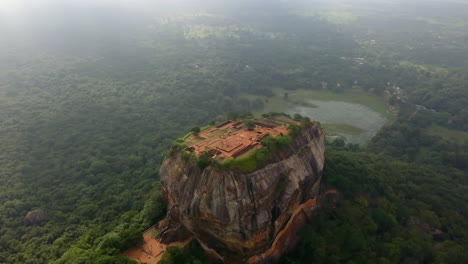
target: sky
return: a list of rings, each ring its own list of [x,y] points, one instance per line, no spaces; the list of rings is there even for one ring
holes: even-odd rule
[[[431,2],[443,3],[449,5],[449,3],[463,3],[468,4],[468,0],[0,0],[0,27],[6,24],[11,26],[16,25],[35,23],[36,18],[55,16],[59,17],[64,14],[69,15],[73,15],[78,18],[82,16],[86,18],[87,15],[100,14],[95,11],[105,11],[144,12],[157,12],[170,10],[177,11],[187,8],[204,8],[209,6],[226,7],[235,6],[250,9],[260,9],[276,2],[288,3],[289,6],[298,6],[302,5],[313,8],[318,6],[318,3],[326,4],[329,7],[340,6],[340,4],[366,6],[370,4],[390,4],[394,6],[398,6],[403,9],[410,8],[420,2],[422,6]]]

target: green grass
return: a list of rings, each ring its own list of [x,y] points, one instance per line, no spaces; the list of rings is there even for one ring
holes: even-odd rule
[[[317,108],[318,106],[309,102],[301,101],[292,101],[293,104],[299,105],[305,107],[313,108]]]
[[[443,67],[431,65],[422,64],[418,64],[408,61],[400,61],[399,64],[400,66],[418,69],[421,70],[433,73],[435,74],[446,75],[448,74],[448,69]]]
[[[190,132],[189,133],[185,135],[182,139],[185,140],[194,133]]]
[[[272,112],[284,112],[295,105],[296,98],[301,98],[302,102],[307,103],[306,100],[335,101],[340,101],[365,105],[374,111],[379,113],[388,120],[395,120],[395,115],[390,106],[386,102],[384,98],[379,96],[373,95],[361,90],[352,89],[338,93],[326,90],[287,90],[280,88],[274,88],[275,97],[263,97],[248,95],[243,95],[251,100],[258,98],[267,99],[264,109],[254,112],[255,115],[259,115],[263,113]],[[285,100],[283,96],[286,91],[289,95],[289,99]]]
[[[460,143],[468,142],[468,132],[461,131],[457,130],[449,129],[441,126],[433,125],[426,130],[429,135],[439,136],[445,139],[453,141]]]
[[[212,127],[214,125],[208,125],[201,127],[200,130],[201,132]]]
[[[256,149],[250,152],[246,155],[242,157],[238,158],[232,158],[225,161],[220,164],[220,168],[231,169],[236,168],[244,172],[251,172],[270,157],[271,153],[266,147],[261,147],[263,148]]]
[[[353,135],[362,133],[364,130],[360,128],[351,125],[345,124],[322,124],[322,126],[325,130],[326,132],[333,133],[338,133],[351,134]]]
[[[313,11],[308,11],[300,12],[300,15],[308,17],[312,17],[320,19],[333,24],[340,25],[348,24],[356,21],[359,17],[355,13],[347,11],[341,10],[324,10],[320,11],[312,10]]]
[[[204,140],[205,139],[197,136],[195,136],[185,139],[185,144],[188,146],[190,146],[196,143],[200,142]]]
[[[220,168],[229,169],[233,169],[235,168],[240,170],[243,172],[251,172],[257,168],[263,165],[268,158],[278,149],[284,148],[286,146],[292,141],[292,137],[288,135],[280,135],[276,137],[269,136],[262,141],[263,147],[253,150],[244,156],[239,158],[232,158],[218,164]]]
[[[202,140],[202,138],[194,137],[188,142],[192,142],[189,144],[192,144],[198,142]],[[185,136],[181,138],[184,141],[186,141],[189,137],[193,135],[193,132],[189,132],[189,133],[185,135]],[[208,125],[200,128],[200,132],[202,132],[207,129],[211,128],[214,125]]]

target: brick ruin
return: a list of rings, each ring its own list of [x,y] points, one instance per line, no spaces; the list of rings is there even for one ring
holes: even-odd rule
[[[261,142],[265,137],[270,136],[275,137],[281,134],[287,135],[289,132],[287,128],[290,122],[262,122],[254,120],[255,126],[251,131],[244,127],[242,121],[235,121],[229,120],[208,129],[202,132],[198,135],[192,135],[191,140],[196,142],[190,145],[186,150],[193,153],[197,156],[204,152],[210,153],[213,158],[227,159],[228,158],[237,158],[242,156],[254,149],[262,147]]]

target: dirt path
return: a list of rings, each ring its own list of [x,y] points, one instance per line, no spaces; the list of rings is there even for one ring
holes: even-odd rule
[[[154,226],[143,233],[143,241],[138,245],[133,247],[126,250],[123,254],[130,259],[137,261],[139,263],[143,263],[154,264],[160,260],[167,247],[172,246],[178,246],[183,247],[192,241],[192,238],[182,242],[175,242],[168,245],[159,242],[159,241],[152,237],[152,233],[156,230]]]
[[[143,241],[138,245],[134,247],[127,249],[123,254],[129,258],[138,262],[139,263],[147,263],[151,264],[155,263],[160,260],[162,256],[165,251],[167,246],[161,243],[155,239],[151,237],[152,231],[156,229],[152,228],[148,230],[143,234]]]

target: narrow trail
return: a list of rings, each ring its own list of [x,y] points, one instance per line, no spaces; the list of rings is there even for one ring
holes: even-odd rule
[[[166,249],[166,245],[162,244],[151,236],[152,231],[155,230],[154,226],[143,233],[143,241],[138,245],[134,247],[127,249],[123,254],[129,258],[138,262],[139,263],[154,263],[160,260],[162,256]]]
[[[130,259],[137,261],[139,263],[155,263],[159,261],[163,255],[163,254],[169,246],[184,246],[191,242],[192,238],[182,242],[175,242],[168,245],[161,243],[156,239],[152,237],[152,232],[156,230],[156,224],[148,229],[143,233],[143,240],[138,245],[133,247],[126,250],[123,254]]]

